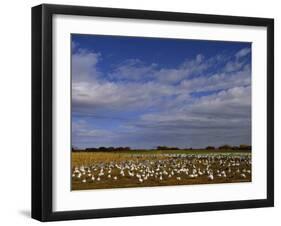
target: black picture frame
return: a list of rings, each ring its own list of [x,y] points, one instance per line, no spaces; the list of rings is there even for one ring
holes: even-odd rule
[[[32,8],[32,218],[43,221],[71,220],[75,219],[98,218],[130,216],[140,215],[161,214],[202,211],[221,210],[251,208],[274,206],[274,19],[260,18],[197,14],[123,9],[57,5],[43,4]],[[56,212],[52,210],[52,133],[52,100],[53,96],[52,91],[52,19],[54,14],[91,16],[136,19],[160,20],[165,21],[175,21],[220,24],[237,25],[258,26],[267,28],[267,198],[255,200],[217,202],[186,204],[177,204],[153,206],[84,210],[79,210]]]

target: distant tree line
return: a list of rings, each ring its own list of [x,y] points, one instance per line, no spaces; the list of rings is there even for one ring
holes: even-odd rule
[[[233,146],[225,144],[225,145],[220,146],[217,148],[213,146],[208,146],[204,149],[209,150],[213,150],[217,149],[222,150],[252,150],[252,146],[250,145],[240,144],[242,145],[237,146]]]
[[[204,149],[209,150],[250,150],[252,149],[250,145],[246,145],[242,144],[238,146],[233,146],[226,144],[218,147],[212,146],[208,146]],[[160,146],[159,147],[158,145],[157,150],[193,150],[193,148],[181,148],[183,149],[176,147]],[[195,150],[198,149],[203,149],[201,148],[195,148]]]
[[[72,148],[73,153],[74,152],[79,152],[83,151],[92,152],[108,152],[119,151],[117,152],[124,151],[129,151],[132,149],[129,147],[100,147],[96,148],[86,148],[84,149]]]
[[[180,150],[180,148],[176,147],[172,147],[162,146],[157,146],[157,150]]]
[[[75,152],[108,152],[133,151],[130,147],[107,147],[89,148],[81,149],[74,147],[72,147],[72,151]],[[218,147],[212,146],[208,146],[204,148],[203,149],[208,150],[242,150],[249,151],[253,148],[251,147],[253,146],[249,145],[242,144],[238,146],[233,146],[226,144]],[[203,148],[191,148],[193,147],[188,148],[184,148],[164,146],[158,146],[157,145],[156,150],[203,150],[201,149]]]

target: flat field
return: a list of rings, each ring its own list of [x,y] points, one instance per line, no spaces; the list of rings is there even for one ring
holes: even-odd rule
[[[131,151],[93,152],[72,152],[72,165],[71,170],[72,186],[72,190],[97,189],[120,188],[136,187],[181,185],[200,184],[222,183],[251,182],[251,151],[207,150],[129,150]]]

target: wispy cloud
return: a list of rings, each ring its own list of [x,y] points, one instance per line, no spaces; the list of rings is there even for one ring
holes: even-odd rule
[[[245,56],[250,54],[251,52],[251,48],[247,48],[249,47],[245,48],[244,48],[240,50],[235,54],[236,58],[240,58],[245,57]]]

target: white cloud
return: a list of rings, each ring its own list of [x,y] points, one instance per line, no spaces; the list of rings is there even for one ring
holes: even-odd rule
[[[245,62],[231,61],[229,62],[225,65],[224,71],[227,72],[234,72],[239,70],[243,67],[244,63]]]
[[[158,124],[158,125],[162,123],[171,125],[175,123],[180,127],[180,124],[187,123],[192,123],[193,127],[197,122],[199,126],[200,125],[205,126],[209,123],[217,126],[224,121],[225,124],[229,125],[230,122],[236,123],[240,121],[245,121],[249,120],[251,109],[251,87],[236,87],[226,91],[222,91],[216,94],[211,95],[199,98],[194,100],[192,104],[185,106],[180,106],[177,108],[171,109],[167,109],[163,112],[152,113],[143,115],[142,118],[143,122],[150,124]]]
[[[159,84],[152,82],[148,82],[143,84],[133,83],[126,84],[122,84],[111,82],[102,82],[96,81],[92,83],[84,82],[74,82],[72,86],[72,98],[74,110],[78,107],[81,111],[85,108],[84,110],[95,112],[96,109],[109,110],[125,110],[123,109],[131,110],[135,108],[156,107],[166,104],[165,98],[169,98],[170,96],[179,95],[182,91],[176,87]]]
[[[251,48],[244,48],[242,49],[235,54],[236,58],[241,58],[251,53]]]
[[[245,59],[243,59],[243,58],[251,53],[251,49],[249,48],[245,48],[240,50],[235,54],[235,58],[234,59],[227,62],[224,69],[225,72],[233,72],[241,70],[245,65]]]
[[[89,79],[96,79],[99,74],[99,73],[96,67],[100,57],[100,53],[89,52],[85,50],[81,49],[79,49],[76,53],[72,55],[72,76],[73,82],[76,82],[77,80],[82,81],[80,80],[85,81]]]
[[[75,138],[80,137],[85,137],[100,138],[111,136],[115,135],[107,130],[92,128],[92,126],[88,125],[86,121],[82,120],[78,120],[80,121],[73,121],[72,124],[72,133]]]
[[[138,59],[130,59],[123,62],[116,67],[114,69],[109,75],[110,78],[120,80],[125,79],[131,81],[137,81],[141,79],[146,79],[150,78],[150,80],[155,72],[157,65],[155,64],[146,65],[141,61]]]

